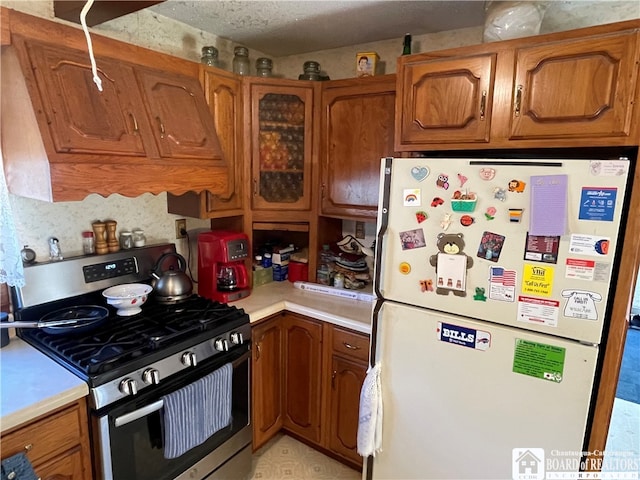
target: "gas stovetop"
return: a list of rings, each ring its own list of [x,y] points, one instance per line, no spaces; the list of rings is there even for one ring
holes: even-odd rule
[[[152,292],[139,314],[125,317],[117,316],[114,308],[109,306],[109,317],[98,325],[78,331],[50,333],[40,328],[20,329],[17,335],[87,382],[90,388],[92,407],[100,408],[130,395],[135,395],[139,390],[157,385],[170,376],[184,370],[193,368],[217,355],[241,348],[249,349],[251,332],[248,315],[242,309],[194,295],[176,304],[157,303]],[[149,280],[146,272],[141,271],[133,279],[131,273],[99,282],[100,289],[66,297],[64,291],[80,291],[85,287],[74,275],[69,282],[74,288],[62,288],[63,293],[31,291],[26,287],[21,291],[12,292],[19,307],[16,311],[16,318],[23,321],[38,321],[49,312],[68,307],[93,305],[105,306],[106,302],[101,293],[104,288],[114,284]],[[89,262],[108,264],[113,256],[95,256],[69,262],[65,265],[50,264],[40,270],[26,269],[35,285],[52,284],[44,282],[42,276],[53,275],[53,280],[61,278],[60,272],[82,271]],[[151,264],[153,258],[143,258],[152,252],[157,258],[166,248],[128,252],[136,265]],[[116,260],[124,258],[121,252]],[[129,282],[122,281],[124,276]]]

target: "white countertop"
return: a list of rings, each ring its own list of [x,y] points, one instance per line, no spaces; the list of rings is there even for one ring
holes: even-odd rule
[[[88,388],[87,384],[64,368],[14,335],[9,345],[0,350],[0,432],[5,431],[78,399],[88,395]],[[244,309],[249,315],[252,323],[285,310],[305,315],[364,333],[369,334],[371,329],[371,315],[373,303],[364,301],[346,299],[317,293],[308,292],[295,288],[292,283],[286,281],[270,283],[254,289],[249,297],[230,304]]]
[[[285,310],[305,315],[367,334],[371,333],[371,317],[373,302],[346,299],[323,294],[304,291],[294,287],[291,282],[286,281],[282,282],[272,282],[254,289],[248,298],[230,304],[244,309],[249,314],[252,323]]]
[[[0,431],[5,431],[85,396],[88,394],[88,386],[85,382],[14,335],[8,345],[0,349]]]

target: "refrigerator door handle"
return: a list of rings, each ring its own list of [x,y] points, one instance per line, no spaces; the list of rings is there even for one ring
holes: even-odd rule
[[[382,276],[382,253],[384,249],[384,241],[388,225],[391,180],[392,164],[392,158],[386,157],[381,167],[381,175],[383,179],[381,195],[382,202],[378,222],[379,228],[376,241],[375,262],[374,290],[379,298],[383,298],[383,294],[381,293],[380,284]]]

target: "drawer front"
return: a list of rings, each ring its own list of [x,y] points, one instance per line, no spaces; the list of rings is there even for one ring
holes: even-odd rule
[[[2,457],[6,458],[21,452],[25,452],[31,462],[35,465],[46,459],[59,454],[79,444],[82,434],[79,422],[78,404],[29,424],[2,437]]]
[[[333,352],[351,357],[360,360],[367,361],[369,357],[369,336],[339,328],[333,328],[332,348]]]

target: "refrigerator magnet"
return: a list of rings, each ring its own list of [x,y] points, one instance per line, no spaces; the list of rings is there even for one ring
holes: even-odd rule
[[[520,180],[514,179],[509,182],[508,186],[508,190],[509,192],[522,193],[524,192],[526,185],[526,183]]]
[[[419,211],[417,212],[416,213],[416,219],[419,224],[423,222],[427,219],[428,219],[428,214],[424,211]]]
[[[478,350],[485,351],[491,346],[491,333],[489,332],[442,322],[438,322],[438,324],[436,332],[440,341]]]
[[[520,208],[510,208],[509,211],[509,222],[512,223],[520,223],[521,221],[524,209]]]
[[[477,256],[486,260],[497,262],[504,244],[505,236],[487,231],[485,231],[482,235],[479,247],[478,246]]]
[[[440,174],[437,179],[436,182],[436,186],[445,190],[448,190],[449,186],[448,177],[448,175],[444,174]]]
[[[497,209],[494,207],[488,207],[484,215],[487,220],[492,220],[494,219],[497,212]]]
[[[502,188],[496,186],[493,190],[494,199],[498,200],[503,202],[506,201],[506,190]]]
[[[571,290],[567,289],[562,291],[562,297],[567,298],[567,302],[565,305],[563,312],[564,317],[589,320],[598,321],[598,314],[596,306],[596,302],[602,302],[602,297],[599,293],[582,290]]]
[[[445,213],[442,218],[441,222],[440,223],[441,228],[446,231],[449,227],[451,224],[453,220],[453,215],[450,213]]]
[[[485,288],[480,287],[476,287],[475,289],[475,293],[473,297],[473,300],[486,302],[487,298],[485,294]]]
[[[428,177],[430,173],[430,171],[428,167],[420,166],[416,166],[411,169],[411,174],[414,179],[419,182],[422,181]]]
[[[460,219],[460,221],[461,225],[467,227],[473,224],[475,220],[474,219],[474,218],[469,215],[463,215]]]
[[[430,257],[430,264],[435,267],[436,273],[436,293],[442,295],[448,295],[451,290],[457,296],[466,296],[466,278],[467,270],[473,266],[473,259],[463,252],[465,244],[461,233],[455,234],[450,234],[442,233],[438,235],[437,245],[439,252]]]
[[[524,264],[523,271],[523,279],[521,289],[522,293],[546,297],[551,297],[554,275],[554,268],[550,266]]]
[[[613,187],[582,187],[579,215],[579,220],[604,221],[612,222],[614,219],[614,215],[617,193],[617,188]]]
[[[433,281],[432,279],[428,279],[426,280],[421,280],[420,282],[421,292],[433,292]]]
[[[422,229],[416,229],[412,230],[404,231],[399,233],[402,249],[403,250],[409,250],[424,247],[426,246],[425,238],[424,237],[424,233]]]
[[[496,171],[495,169],[486,167],[484,167],[479,170],[479,175],[482,180],[489,181],[493,179],[495,177]]]
[[[527,232],[526,236],[524,260],[536,261],[540,262],[557,264],[558,252],[561,236],[542,236],[532,235]]]
[[[489,298],[496,301],[515,302],[515,292],[517,275],[515,270],[511,270],[500,266],[491,266],[489,269]]]
[[[606,237],[582,234],[572,234],[570,238],[569,252],[576,254],[594,256],[600,257],[605,256],[608,254],[610,243],[610,239]]]
[[[403,189],[403,205],[412,207],[421,205],[421,189]]]
[[[409,263],[405,262],[401,262],[399,266],[399,270],[401,274],[406,275],[410,273],[411,271],[411,267]]]
[[[460,188],[462,188],[467,181],[468,181],[468,177],[460,173],[457,174]]]
[[[563,347],[535,342],[516,338],[512,371],[516,373],[533,377],[558,383],[562,381],[565,362],[566,349]]]
[[[444,200],[442,198],[438,197],[434,197],[431,203],[431,207],[433,207],[435,208],[439,206],[444,204]]]

